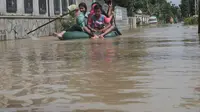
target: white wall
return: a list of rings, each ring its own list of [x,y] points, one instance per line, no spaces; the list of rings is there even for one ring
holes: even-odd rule
[[[6,13],[6,0],[0,0],[0,10],[1,16],[2,14],[5,15]]]
[[[17,0],[17,14],[19,15],[23,15],[25,11],[24,10],[24,0]],[[33,0],[33,1],[34,1],[35,0]]]
[[[49,6],[50,4],[49,8],[50,6],[49,10],[50,8],[50,16],[54,16],[54,0],[49,0]]]
[[[47,0],[46,1],[47,5],[46,3],[47,10],[46,14],[39,14],[39,7],[38,0],[33,0],[33,13],[31,14],[25,14],[24,5],[24,0],[17,0],[17,12],[15,13],[7,13],[6,8],[6,0],[0,0],[0,12],[1,14],[10,16],[11,15],[18,15],[16,16],[29,15],[38,16],[47,17],[48,15],[48,4]],[[51,6],[50,10],[51,8],[53,11],[54,7],[52,6]],[[51,4],[53,5],[53,1]],[[49,0],[52,1],[54,0]]]

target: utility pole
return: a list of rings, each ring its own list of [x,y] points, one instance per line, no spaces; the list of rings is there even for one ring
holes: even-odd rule
[[[198,0],[198,10],[199,8],[198,13],[198,34],[200,34],[200,1]]]

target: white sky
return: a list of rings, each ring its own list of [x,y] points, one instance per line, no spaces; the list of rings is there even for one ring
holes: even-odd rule
[[[180,0],[166,0],[168,1],[172,1],[173,4],[179,5],[180,4]]]

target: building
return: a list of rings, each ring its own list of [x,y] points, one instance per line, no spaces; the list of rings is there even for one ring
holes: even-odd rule
[[[69,12],[68,11],[67,7],[72,4],[78,4],[81,2],[85,2],[88,6],[89,9],[92,3],[92,2],[96,1],[100,3],[106,8],[106,5],[104,5],[104,0],[0,0],[0,40],[16,39],[25,38],[29,38],[23,36],[28,32],[49,21],[67,12]],[[53,32],[57,31],[57,26],[53,23],[52,23],[45,26],[30,34],[31,35],[36,37],[45,36],[51,35]],[[127,13],[125,8],[121,8],[120,7],[116,8],[118,9],[116,13],[117,20],[119,20],[119,22],[123,20],[122,24],[123,23],[124,23],[128,25]]]
[[[0,0],[0,15],[4,15],[8,16],[12,15],[13,16],[33,16],[52,17],[58,15],[62,15],[62,14],[67,12],[67,7],[72,4],[77,4],[81,2],[84,2],[88,4],[88,5],[92,3],[93,0]]]

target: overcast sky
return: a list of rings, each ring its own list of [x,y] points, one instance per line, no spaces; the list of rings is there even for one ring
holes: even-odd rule
[[[171,2],[177,5],[181,4],[180,3],[180,0],[166,0],[169,1],[173,1]]]

